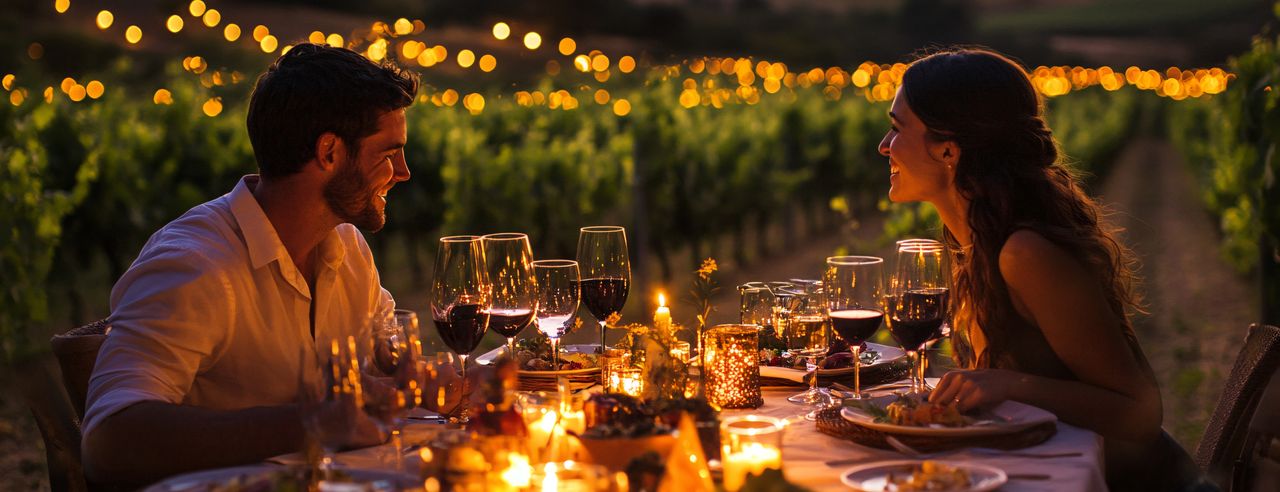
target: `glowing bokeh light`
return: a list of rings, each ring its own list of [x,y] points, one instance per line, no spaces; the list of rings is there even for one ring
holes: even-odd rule
[[[493,55],[489,54],[485,54],[480,58],[479,63],[479,68],[484,72],[492,72],[496,67],[496,59]]]
[[[239,39],[242,33],[240,27],[234,23],[230,23],[225,26],[224,31],[224,38],[229,42],[233,42]]]
[[[266,53],[271,53],[275,51],[278,45],[278,42],[275,36],[268,34],[260,41],[259,45],[261,50]]]
[[[141,41],[142,35],[142,31],[138,26],[134,25],[130,25],[126,30],[125,34],[125,38],[128,43],[132,44],[136,44]]]
[[[535,50],[540,47],[542,42],[541,37],[537,32],[530,32],[525,35],[523,39],[523,43],[526,48],[530,50]]]
[[[184,26],[184,22],[182,18],[177,15],[170,15],[166,21],[166,27],[169,32],[174,33],[180,32]]]
[[[202,109],[205,115],[212,117],[216,116],[222,112],[223,108],[221,98],[217,97],[208,99],[202,106]]]
[[[189,5],[189,13],[194,17],[199,17],[203,15],[206,11],[206,4],[201,0],[192,0]]]
[[[465,68],[469,68],[474,64],[475,60],[475,55],[471,50],[467,49],[463,49],[458,53],[457,58],[457,63],[460,67]]]
[[[85,89],[87,96],[92,99],[98,99],[105,93],[105,87],[100,81],[94,80],[85,85]]]
[[[559,53],[565,56],[571,55],[575,52],[577,48],[576,43],[572,38],[566,37],[559,42],[558,49]]]
[[[221,15],[219,11],[215,9],[210,9],[203,15],[202,20],[205,26],[212,28],[218,26],[221,20]]]
[[[494,25],[492,29],[492,33],[495,38],[499,40],[507,40],[511,33],[511,30],[508,24],[504,22],[499,22]]]
[[[69,9],[70,5],[70,0],[55,0],[54,5],[55,10],[60,14],[65,13]]]
[[[114,23],[114,16],[109,10],[101,10],[96,17],[96,24],[99,29],[104,30],[108,29]]]
[[[252,36],[255,42],[261,42],[262,39],[270,33],[269,28],[263,25],[258,25],[254,27],[252,32]]]

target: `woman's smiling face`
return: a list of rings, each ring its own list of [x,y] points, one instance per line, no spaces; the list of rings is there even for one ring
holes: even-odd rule
[[[910,108],[900,88],[892,104],[889,114],[892,126],[879,145],[880,154],[888,157],[891,168],[889,198],[894,202],[926,201],[933,202],[943,197],[952,185],[952,172],[949,164],[953,165],[958,159],[959,150],[952,142],[934,142],[929,138],[927,129]]]

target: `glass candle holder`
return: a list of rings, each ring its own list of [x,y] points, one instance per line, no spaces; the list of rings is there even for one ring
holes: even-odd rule
[[[684,341],[676,341],[670,350],[671,357],[683,363],[688,364],[691,350],[691,343]]]
[[[748,476],[752,474],[758,475],[767,469],[782,469],[782,438],[786,423],[782,420],[774,417],[751,415],[726,417],[722,422],[720,430],[721,442],[721,458],[723,469],[723,485],[726,490],[732,492],[742,488]]]
[[[606,388],[607,392],[627,394],[631,396],[640,397],[644,387],[641,368],[629,367],[623,367],[621,368],[616,368],[610,372],[610,379]]]
[[[609,390],[613,372],[620,369],[626,368],[631,366],[631,353],[625,349],[611,348],[606,351],[601,359],[602,375],[602,385]]]
[[[708,399],[714,404],[724,408],[756,408],[764,404],[760,392],[758,333],[757,325],[725,324],[716,326],[707,332],[706,341],[706,377]]]
[[[569,431],[580,434],[585,431],[585,420],[581,397],[573,396],[566,400],[562,399],[558,393],[546,392],[535,392],[521,395],[521,413],[529,433],[528,446],[528,454],[537,463],[571,458],[576,455],[578,446],[576,439],[568,435]]]
[[[611,492],[625,489],[625,478],[620,479],[624,482],[619,484],[619,478],[603,466],[573,461],[547,463],[535,466],[532,476],[533,491],[584,492]]]

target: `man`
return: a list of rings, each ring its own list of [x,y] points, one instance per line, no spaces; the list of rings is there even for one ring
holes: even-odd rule
[[[370,250],[358,228],[373,232],[384,227],[387,192],[410,176],[403,151],[406,141],[405,108],[413,102],[418,86],[417,77],[390,64],[377,65],[350,50],[303,43],[281,56],[256,82],[246,123],[260,174],[246,176],[226,195],[196,207],[155,233],[111,292],[111,332],[102,348],[90,382],[84,426],[83,451],[86,472],[93,481],[143,483],[183,471],[253,462],[298,449],[304,433],[298,409],[299,376],[317,365],[317,353],[326,354],[329,341],[350,336],[367,341],[370,316],[389,307]],[[364,418],[345,444],[352,446],[375,444],[381,437]]]

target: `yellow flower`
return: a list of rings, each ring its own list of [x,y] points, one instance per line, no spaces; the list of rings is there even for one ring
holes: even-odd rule
[[[698,276],[705,280],[709,279],[710,275],[718,270],[717,264],[714,258],[708,258],[704,260],[699,268],[696,272]]]

